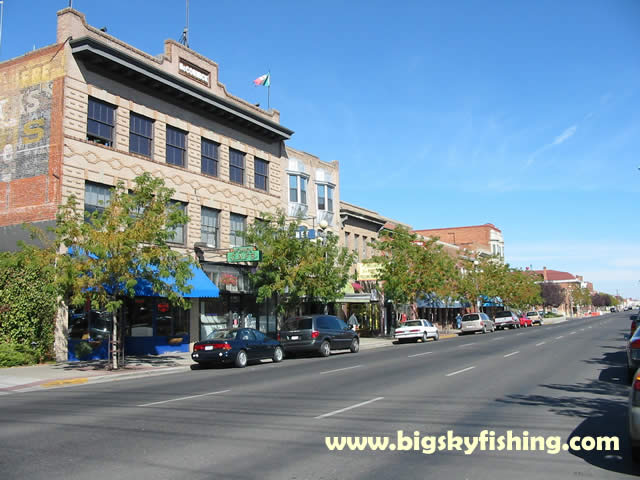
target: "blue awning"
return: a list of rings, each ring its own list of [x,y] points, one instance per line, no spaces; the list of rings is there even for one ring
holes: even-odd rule
[[[185,284],[192,288],[189,293],[184,295],[184,298],[215,298],[219,297],[219,289],[210,279],[202,269],[192,264],[190,267],[193,275]],[[134,288],[135,295],[141,297],[149,297],[160,296],[153,291],[152,284],[147,280],[143,278],[139,278]],[[167,277],[163,279],[173,288],[175,284],[175,277]],[[68,247],[68,253],[73,256],[75,252],[73,247]],[[90,252],[88,255],[91,258],[98,258]]]
[[[453,300],[449,298],[447,299],[442,299],[437,296],[433,294],[429,294],[422,298],[418,299],[416,303],[418,308],[463,308],[468,305],[464,305],[459,301]]]
[[[190,293],[184,295],[185,298],[214,298],[219,297],[219,289],[199,267],[191,265],[191,269],[193,276],[185,284],[191,288]],[[159,296],[153,291],[151,283],[145,279],[140,278],[134,289],[136,296],[146,297]],[[175,283],[174,277],[169,277],[164,280],[172,287]]]

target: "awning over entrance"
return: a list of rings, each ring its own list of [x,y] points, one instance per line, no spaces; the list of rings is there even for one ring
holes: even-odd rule
[[[185,298],[214,298],[219,297],[219,289],[199,267],[192,265],[191,270],[193,274],[192,278],[187,281],[187,286],[191,287],[190,293],[184,295]],[[141,278],[134,288],[136,296],[144,297],[145,296],[159,296],[153,291],[151,283],[146,280]],[[173,276],[166,279],[167,283],[173,286],[175,283]]]

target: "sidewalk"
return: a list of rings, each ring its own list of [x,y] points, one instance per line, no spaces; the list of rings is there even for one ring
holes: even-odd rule
[[[0,368],[0,396],[5,394],[99,382],[112,381],[121,379],[164,374],[179,371],[186,371],[194,364],[188,352],[172,353],[154,356],[127,356],[125,366],[115,371],[106,370],[107,360],[53,363],[31,366]],[[393,338],[375,337],[377,338],[361,338],[361,350],[365,350],[393,346]],[[441,334],[440,339],[452,338],[458,335],[454,333]]]

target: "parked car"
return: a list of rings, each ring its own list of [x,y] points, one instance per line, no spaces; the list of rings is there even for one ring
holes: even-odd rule
[[[610,312],[612,313],[614,313],[618,310],[614,307],[610,307]]]
[[[640,462],[640,375],[635,370],[632,379],[632,384],[629,395],[628,406],[628,428],[632,457],[635,462]]]
[[[530,319],[532,323],[533,324],[538,323],[539,325],[543,325],[543,318],[538,311],[530,311],[526,313],[526,317]]]
[[[233,363],[236,367],[243,368],[250,361],[266,359],[271,359],[277,363],[282,361],[284,354],[282,346],[279,342],[252,328],[244,328],[240,329],[222,329],[213,331],[203,341],[195,342],[191,356],[194,361],[203,366],[207,366],[219,363]]]
[[[527,315],[523,313],[519,315],[519,320],[521,328],[522,327],[532,327],[533,325],[532,319],[526,316]]]
[[[633,336],[637,328],[638,324],[638,317],[640,317],[636,314],[632,314],[634,315],[630,315],[631,324],[630,327],[630,332],[629,337]]]
[[[486,333],[495,331],[495,323],[484,313],[478,313],[464,314],[461,321],[461,330],[460,335],[478,332]]]
[[[394,336],[400,344],[406,341],[413,341],[417,342],[420,338],[423,342],[427,342],[428,338],[432,338],[436,341],[439,340],[439,330],[430,322],[423,319],[419,319],[415,320],[410,320],[406,322],[399,327],[395,329]]]
[[[494,317],[495,327],[497,329],[512,328],[510,329],[520,328],[520,322],[516,314],[511,311],[503,311],[501,312],[497,312]]]
[[[308,316],[291,317],[284,322],[278,337],[286,353],[317,353],[325,357],[330,356],[331,350],[347,349],[356,354],[359,350],[359,338],[358,334],[337,317],[330,315],[312,315]]]
[[[631,381],[636,371],[640,366],[640,329],[636,329],[636,331],[632,334],[628,340],[626,345],[627,363],[627,372],[629,381]]]

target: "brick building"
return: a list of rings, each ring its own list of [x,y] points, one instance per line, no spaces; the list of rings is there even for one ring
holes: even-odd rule
[[[488,255],[497,255],[504,259],[504,239],[501,230],[491,223],[487,223],[483,225],[446,228],[414,230],[414,233],[430,238],[437,237],[443,242],[465,249],[473,250]]]
[[[582,276],[575,275],[568,272],[548,269],[544,266],[542,270],[533,270],[534,273],[542,276],[542,283],[556,284],[564,290],[564,300],[558,308],[561,311],[566,315],[570,315],[574,313],[578,313],[578,306],[573,304],[570,294],[571,290],[576,287],[586,288],[593,294],[593,284],[590,282],[585,282]]]
[[[14,249],[17,240],[28,238],[20,225],[27,221],[46,226],[54,225],[57,207],[73,193],[89,212],[100,208],[109,200],[110,190],[120,180],[131,186],[133,179],[144,171],[164,179],[167,186],[175,190],[174,200],[184,208],[191,221],[176,232],[172,247],[184,254],[197,257],[206,276],[221,289],[218,298],[193,298],[189,313],[167,311],[162,299],[145,297],[133,301],[127,310],[138,323],[127,325],[127,351],[131,353],[158,353],[168,348],[188,350],[190,344],[220,325],[247,325],[269,333],[277,328],[272,304],[257,304],[248,279],[249,263],[227,263],[225,253],[244,244],[240,233],[264,212],[288,211],[291,216],[304,207],[307,221],[315,226],[325,221],[329,230],[339,233],[339,165],[285,146],[293,131],[281,125],[278,110],[266,111],[231,94],[219,80],[219,65],[173,40],[165,41],[163,55],[151,56],[88,24],[81,12],[68,8],[58,12],[57,43],[0,64],[0,90],[3,111],[0,141],[0,249]],[[60,359],[72,356],[73,342],[92,339],[92,322],[78,313],[57,322],[56,353]]]

